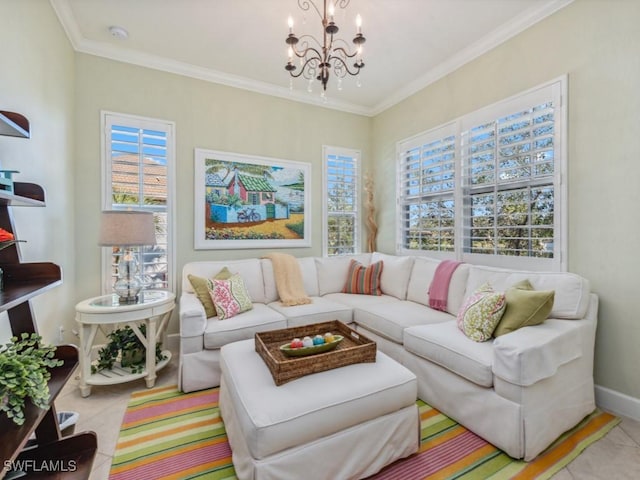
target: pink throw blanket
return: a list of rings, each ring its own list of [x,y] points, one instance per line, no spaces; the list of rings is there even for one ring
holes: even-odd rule
[[[429,307],[438,310],[445,311],[447,307],[448,292],[450,281],[456,269],[462,262],[450,260],[443,260],[437,267],[428,292],[429,298]]]

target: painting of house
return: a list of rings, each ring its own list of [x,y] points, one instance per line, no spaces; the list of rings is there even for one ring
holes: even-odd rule
[[[196,203],[203,218],[201,248],[221,248],[229,244],[234,248],[272,246],[308,246],[309,225],[304,222],[308,206],[309,164],[203,150],[196,150]]]
[[[225,185],[220,176],[214,173],[207,173],[205,176],[205,193],[209,199],[214,196],[221,197],[227,193],[227,185]]]
[[[241,200],[248,204],[257,205],[273,204],[275,201],[275,193],[277,190],[271,185],[267,179],[236,173],[234,179],[229,186],[229,195],[237,194]]]

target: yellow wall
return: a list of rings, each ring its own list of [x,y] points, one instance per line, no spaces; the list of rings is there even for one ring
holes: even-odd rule
[[[62,285],[34,299],[32,303],[40,333],[50,341],[57,341],[59,324],[71,330],[75,300],[75,267],[74,188],[74,119],[73,115],[74,95],[74,53],[62,28],[47,1],[1,0],[0,5],[0,110],[16,111],[26,116],[31,124],[31,139],[0,136],[0,168],[21,171],[14,176],[17,181],[37,183],[44,187],[46,194],[46,208],[14,207],[13,211],[17,237],[28,241],[20,247],[23,262],[54,262],[62,267],[64,281]],[[4,313],[0,318],[0,343],[10,336],[7,319]]]
[[[360,149],[365,167],[369,158],[370,122],[369,118],[246,91],[83,54],[78,54],[76,60],[76,133],[77,143],[76,186],[76,211],[79,228],[77,232],[79,258],[89,259],[77,264],[77,276],[85,280],[77,286],[78,298],[94,295],[100,290],[100,260],[97,238],[100,207],[100,109],[174,121],[176,125],[177,187],[177,268],[178,276],[185,262],[198,260],[244,258],[263,255],[267,250],[194,250],[194,148],[203,148],[311,163],[311,201],[312,247],[283,250],[298,256],[320,256],[322,252],[322,144]],[[175,315],[169,331],[178,331]]]
[[[640,238],[640,46],[640,1],[622,0],[577,0],[570,5],[500,46],[374,118],[372,136],[372,149],[378,182],[395,176],[395,142],[564,74],[568,74],[569,129],[568,140],[569,239],[568,260],[569,270],[587,277],[594,291],[600,295],[599,325],[596,344],[595,383],[640,399],[640,303],[637,291],[640,256],[637,251]],[[379,248],[386,251],[395,250],[395,188],[378,189],[378,203],[381,210]]]
[[[578,0],[526,31],[372,119],[292,102],[82,54],[74,54],[47,0],[0,0],[0,109],[15,110],[29,116],[33,126],[32,140],[0,138],[1,167],[22,170],[21,179],[43,184],[48,191],[46,209],[16,209],[18,232],[30,242],[23,249],[25,261],[54,261],[64,268],[64,285],[33,301],[42,331],[53,338],[60,321],[73,328],[73,305],[80,299],[96,294],[100,288],[100,251],[96,244],[100,207],[100,109],[171,120],[177,123],[177,270],[187,261],[262,255],[263,251],[193,251],[193,148],[200,147],[301,161],[312,163],[313,247],[289,250],[296,255],[321,255],[321,148],[323,144],[361,149],[366,170],[373,163],[377,185],[376,200],[380,213],[379,249],[391,253],[395,250],[395,143],[402,139],[566,73],[569,80],[569,252],[569,269],[588,278],[601,300],[596,350],[596,383],[640,399],[640,378],[637,367],[640,362],[640,305],[636,288],[640,257],[635,250],[640,234],[638,218],[640,166],[640,28],[640,2],[633,0]],[[170,331],[178,330],[174,319]]]

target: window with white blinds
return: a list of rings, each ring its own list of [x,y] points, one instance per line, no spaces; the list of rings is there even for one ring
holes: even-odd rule
[[[455,125],[451,124],[436,129],[400,144],[399,156],[400,160],[399,185],[402,202],[400,214],[402,234],[402,248],[409,250],[424,250],[440,252],[453,252],[455,244],[455,163],[456,159],[455,148]]]
[[[451,123],[398,143],[399,233],[399,251],[425,251],[465,261],[474,261],[509,267],[561,270],[566,269],[566,260],[561,253],[566,250],[566,186],[562,181],[566,166],[565,140],[566,108],[562,100],[567,80],[563,78],[462,117]]]
[[[470,128],[462,133],[462,158],[465,170],[464,198],[468,200],[464,213],[464,252],[486,254],[553,258],[554,232],[554,170],[555,106],[551,100]]]
[[[103,174],[104,178],[103,197],[103,209],[108,210],[134,210],[153,212],[156,231],[156,245],[138,248],[136,252],[142,280],[147,288],[173,289],[173,245],[171,232],[173,221],[171,210],[173,198],[174,145],[174,123],[125,115],[103,112],[103,133],[104,137]],[[105,256],[105,270],[103,290],[109,293],[117,277],[117,263],[121,252],[119,247],[112,247]]]
[[[359,201],[359,188],[360,180],[359,163],[360,153],[354,150],[332,147],[323,147],[323,184],[324,192],[323,225],[324,239],[323,244],[324,256],[330,256],[355,254],[360,252],[359,243],[360,210]]]

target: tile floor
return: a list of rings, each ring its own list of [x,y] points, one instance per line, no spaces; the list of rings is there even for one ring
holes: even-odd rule
[[[91,480],[107,480],[121,424],[131,392],[145,388],[144,379],[112,386],[93,387],[90,397],[82,398],[78,386],[78,379],[76,375],[67,384],[56,401],[57,411],[74,411],[80,414],[75,431],[93,430],[98,434],[98,452],[94,461]],[[570,464],[554,476],[554,480],[635,480],[640,478],[640,422],[623,417],[623,421],[605,437],[591,446]],[[171,362],[158,374],[156,386],[177,384],[177,356],[174,352]]]

